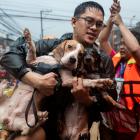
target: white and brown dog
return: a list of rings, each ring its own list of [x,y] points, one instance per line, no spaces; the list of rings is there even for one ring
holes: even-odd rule
[[[0,114],[4,114],[2,115],[0,115],[0,123],[6,124],[5,125],[6,129],[14,131],[19,131],[19,129],[22,133],[20,134],[26,134],[28,133],[30,129],[27,125],[25,119],[25,111],[27,107],[27,105],[31,98],[34,90],[34,88],[28,85],[23,83],[24,82],[19,82],[17,86],[14,91],[13,95],[9,98],[8,97],[6,98],[1,96],[2,103],[1,101],[0,104]],[[66,41],[57,46],[57,48],[53,50],[54,51],[50,54],[46,56],[36,57],[35,61],[30,61],[30,65],[31,63],[32,62],[35,64],[35,63],[44,62],[44,63],[53,65],[59,63],[63,65],[67,71],[70,71],[76,68],[77,67],[78,57],[79,53],[82,53],[83,49],[83,46],[82,46],[75,41]],[[28,115],[29,124],[32,126],[35,122],[32,107]],[[46,111],[45,113],[44,111],[43,115],[45,118],[43,118],[43,120],[46,119]],[[28,53],[30,55],[27,55],[28,57],[32,55],[30,52],[30,54]],[[32,52],[34,52],[30,50],[32,49],[28,49]],[[41,112],[37,113],[40,114],[40,113]]]

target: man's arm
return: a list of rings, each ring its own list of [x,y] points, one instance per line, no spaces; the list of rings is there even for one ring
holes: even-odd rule
[[[0,61],[0,64],[11,74],[16,78],[21,80],[26,83],[34,87],[43,92],[45,92],[49,90],[48,88],[49,88],[53,89],[56,84],[56,79],[55,81],[56,74],[46,75],[41,75],[33,72],[29,70],[28,66],[26,62],[26,58],[27,48],[26,44],[24,40],[22,40],[22,41],[14,43],[13,47],[12,45],[9,52],[5,53],[2,57]],[[36,43],[37,51],[37,55],[41,55],[49,53],[54,47],[56,47],[59,42],[61,42],[62,41],[57,39],[55,40],[41,40]],[[49,69],[50,68],[51,70],[51,66],[47,68]],[[20,45],[17,44],[19,43]]]
[[[11,47],[10,45],[10,50],[2,56],[1,61],[0,59],[0,64],[10,73],[15,77],[18,79],[21,79],[22,76],[28,72],[29,72],[28,67],[26,62],[26,58],[27,48],[25,41],[23,37],[19,37]],[[55,39],[51,40],[41,40],[36,42],[37,57],[38,56],[39,56],[47,54],[57,46],[61,41],[60,39]]]
[[[22,77],[22,79],[21,80],[25,83],[29,85],[30,85],[38,90],[40,91],[38,92],[40,92],[46,96],[52,95],[54,91],[55,85],[56,87],[57,81],[56,79],[57,75],[55,73],[51,72],[47,74],[43,75],[41,75],[37,73],[31,71],[27,73]]]

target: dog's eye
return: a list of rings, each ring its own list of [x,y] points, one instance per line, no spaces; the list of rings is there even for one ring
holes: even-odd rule
[[[71,49],[73,47],[70,45],[68,45],[68,48]]]

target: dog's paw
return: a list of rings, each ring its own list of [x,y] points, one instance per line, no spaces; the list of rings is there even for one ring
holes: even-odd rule
[[[114,100],[112,97],[107,94],[104,94],[103,97],[104,99],[115,107],[122,110],[126,110],[126,107],[123,105]]]

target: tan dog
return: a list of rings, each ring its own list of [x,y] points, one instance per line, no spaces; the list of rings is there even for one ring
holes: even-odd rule
[[[4,124],[7,130],[17,131],[21,131],[21,135],[22,133],[24,135],[29,133],[30,129],[31,128],[27,126],[25,119],[25,111],[27,107],[27,105],[31,98],[34,90],[34,88],[28,85],[23,83],[24,82],[19,82],[13,94],[10,98],[3,96],[1,97],[0,108],[0,114],[4,114],[2,115],[0,115],[0,123]],[[51,65],[60,63],[61,64],[66,67],[64,68],[67,69],[71,70],[75,69],[77,67],[78,57],[79,53],[82,53],[83,49],[83,46],[82,46],[75,41],[66,41],[62,43],[53,50],[50,55],[47,56],[35,57],[34,61],[30,61],[31,64],[31,62],[33,63],[44,62]],[[32,107],[28,115],[29,124],[32,125],[35,123],[34,117],[32,111]],[[46,118],[47,112],[45,112],[44,111],[43,116],[41,112],[38,112],[39,116],[41,116],[41,122],[45,120]],[[26,56],[33,56],[31,54],[33,54],[35,50],[30,49],[28,50],[32,52]]]

